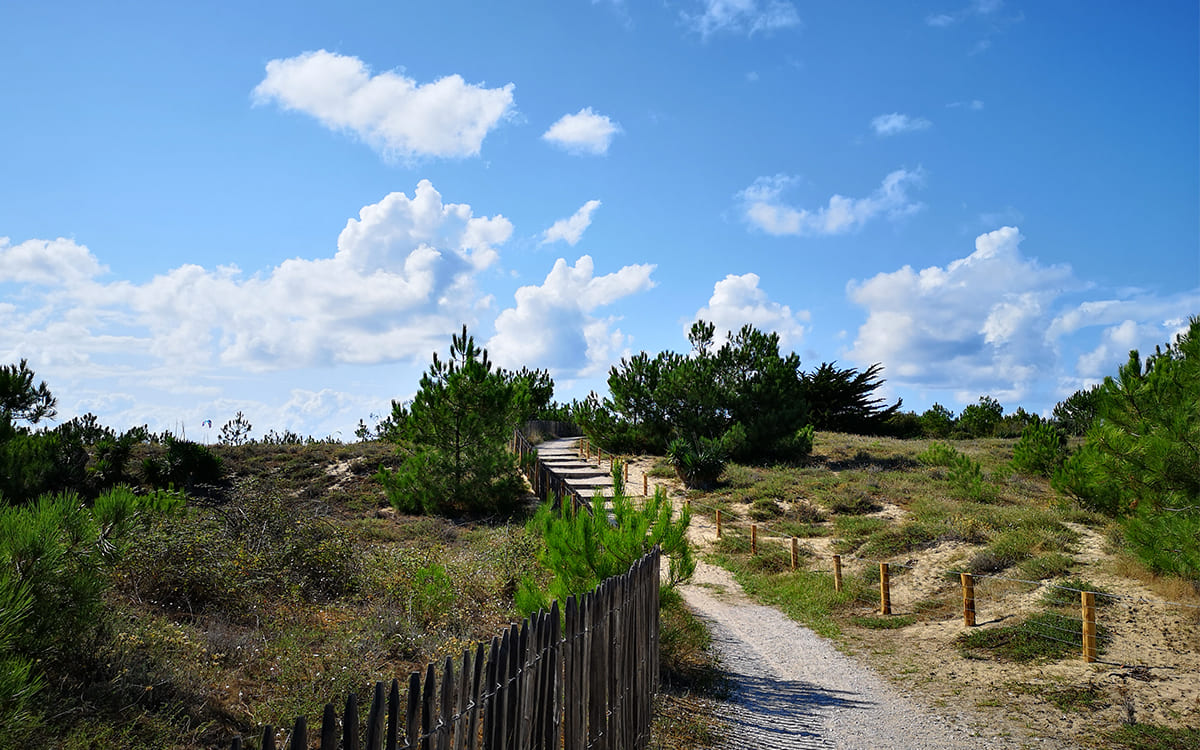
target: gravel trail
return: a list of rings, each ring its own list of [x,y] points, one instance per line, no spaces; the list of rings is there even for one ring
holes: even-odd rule
[[[680,590],[686,603],[709,627],[722,666],[735,688],[722,710],[731,727],[728,748],[846,748],[944,749],[1018,747],[1014,738],[996,736],[975,717],[960,712],[934,713],[891,685],[874,672],[833,648],[829,643],[775,609],[751,602],[726,570],[699,562],[694,578]]]

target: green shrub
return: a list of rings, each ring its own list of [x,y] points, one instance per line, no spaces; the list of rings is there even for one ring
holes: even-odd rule
[[[768,498],[758,498],[753,501],[749,510],[749,516],[756,521],[764,521],[780,517],[783,513],[783,510],[775,500]]]
[[[222,459],[210,451],[206,446],[189,441],[178,439],[168,435],[165,440],[166,446],[166,454],[156,457],[147,457],[143,462],[143,473],[148,485],[158,488],[178,487],[190,491],[201,485],[211,485],[219,483],[222,477]]]
[[[32,697],[41,689],[43,682],[41,675],[35,671],[33,658],[17,650],[23,624],[33,609],[32,595],[27,584],[19,580],[7,565],[0,568],[0,745],[16,747],[34,717]]]
[[[419,389],[409,405],[393,402],[394,433],[407,455],[401,468],[394,474],[383,469],[378,474],[393,505],[408,513],[416,510],[445,515],[472,515],[509,514],[520,506],[525,486],[515,458],[506,448],[513,430],[529,411],[531,394],[528,380],[493,368],[485,349],[478,349],[464,324],[461,335],[453,335],[448,359],[442,360],[435,351],[431,366],[421,379]]]
[[[979,651],[985,651],[1000,659],[1016,662],[1055,660],[1080,653],[1082,646],[1081,621],[1077,618],[1051,612],[1043,612],[1034,615],[1015,625],[972,629],[960,635],[955,641],[968,657]],[[1097,651],[1102,653],[1105,645],[1112,639],[1104,625],[1097,624]]]
[[[955,487],[963,499],[983,503],[993,502],[997,495],[997,488],[985,478],[980,463],[971,459],[967,455],[959,454],[954,458],[948,473],[948,479]]]
[[[1156,513],[1148,507],[1139,509],[1136,514],[1121,521],[1124,539],[1130,550],[1149,568],[1159,574],[1176,575],[1200,584],[1200,525],[1200,513],[1172,512]]]
[[[984,549],[977,552],[971,557],[967,567],[970,572],[977,574],[993,574],[1004,570],[1025,560],[1031,556],[1033,542],[1024,530],[1010,529],[996,534]]]
[[[1062,461],[1065,445],[1062,436],[1054,426],[1047,422],[1036,422],[1026,426],[1014,447],[1013,467],[1024,473],[1042,476],[1051,476]]]
[[[955,426],[955,414],[939,403],[935,403],[919,417],[923,435],[927,437],[944,438],[950,435]]]
[[[549,586],[549,593],[563,601],[570,595],[586,593],[607,578],[624,573],[634,563],[657,545],[668,560],[667,586],[674,586],[690,577],[696,567],[685,532],[690,522],[690,511],[686,508],[674,520],[672,503],[660,487],[637,509],[629,497],[618,493],[611,500],[611,523],[600,502],[595,502],[595,515],[584,508],[574,509],[570,503],[561,503],[556,509],[552,500],[543,504],[528,524],[529,532],[540,537],[544,544],[538,555],[540,563],[555,576]]]
[[[674,439],[668,447],[667,454],[671,461],[681,482],[688,488],[705,489],[712,487],[723,471],[728,456],[721,441],[702,437],[695,441],[682,438]]]
[[[870,558],[885,558],[904,553],[928,548],[936,544],[947,535],[947,528],[943,525],[910,521],[896,526],[892,526],[873,533],[859,549],[857,555]]]
[[[1056,552],[1052,552],[1027,559],[1019,564],[1018,573],[1020,577],[1030,580],[1043,580],[1068,574],[1076,564],[1071,556]]]
[[[857,515],[863,515],[880,511],[883,506],[867,495],[859,493],[847,495],[841,495],[829,498],[825,501],[830,511],[836,514],[848,516]]]
[[[287,596],[313,601],[326,601],[357,589],[362,570],[349,537],[336,526],[313,516],[253,482],[243,486],[240,505],[219,510],[197,509],[156,519],[139,537],[137,545],[130,548],[119,570],[120,584],[139,597],[170,609],[196,613],[221,611],[236,620],[244,619],[254,598],[264,596]]]
[[[921,463],[928,466],[951,466],[956,458],[962,455],[954,448],[944,443],[934,441],[928,448],[917,456],[917,460]]]
[[[966,406],[959,416],[956,425],[956,431],[963,436],[968,438],[991,437],[1003,420],[1003,406],[995,399],[986,395],[980,397],[978,403]]]

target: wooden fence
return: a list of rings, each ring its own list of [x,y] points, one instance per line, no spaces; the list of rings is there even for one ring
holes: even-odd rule
[[[332,703],[325,706],[317,746],[322,750],[475,750],[636,750],[648,746],[653,698],[658,688],[660,551],[656,548],[621,575],[608,579],[582,598],[569,597],[562,616],[558,603],[503,631],[502,635],[463,653],[460,667],[449,656],[440,668],[434,664],[409,676],[406,696],[402,702],[399,681],[376,683],[364,730],[360,725],[357,696],[350,694],[340,720]],[[279,747],[306,750],[310,747],[306,718],[300,716],[286,739],[272,726],[263,727],[261,750]],[[243,748],[241,737],[232,741],[233,750]]]
[[[537,453],[536,448],[526,436],[525,432],[519,429],[513,432],[512,449],[517,455],[521,467],[540,502],[544,502],[551,497],[558,499],[571,497],[576,509],[582,507],[591,512],[591,503],[580,491],[570,486],[564,479],[549,468]]]

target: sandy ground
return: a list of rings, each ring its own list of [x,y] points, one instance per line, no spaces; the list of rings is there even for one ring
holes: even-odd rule
[[[1088,565],[1087,578],[1121,598],[1100,609],[1097,620],[1111,631],[1112,640],[1098,663],[1087,664],[1081,657],[1035,665],[966,658],[953,642],[964,629],[960,606],[961,588],[943,573],[974,548],[962,543],[947,543],[902,562],[910,567],[892,578],[892,603],[895,614],[914,613],[912,605],[941,599],[947,606],[921,610],[914,624],[893,631],[845,627],[846,639],[835,647],[852,658],[825,664],[820,673],[844,681],[886,678],[886,682],[872,683],[868,693],[856,693],[844,710],[869,724],[887,727],[886,719],[866,719],[862,701],[884,706],[904,706],[908,716],[921,718],[914,726],[948,728],[952,741],[933,729],[919,741],[852,736],[830,720],[828,692],[809,672],[792,672],[797,653],[811,662],[813,650],[836,648],[772,609],[751,603],[725,572],[703,567],[685,593],[686,601],[709,625],[739,687],[726,710],[742,748],[749,739],[768,747],[971,747],[975,737],[987,740],[981,747],[1097,747],[1097,735],[1127,720],[1176,726],[1200,727],[1200,608],[1171,606],[1141,583],[1113,574],[1102,537],[1086,527],[1072,526],[1082,539],[1075,557]],[[983,580],[977,584],[978,627],[1012,622],[1021,615],[1039,609],[1042,591],[1034,586]],[[701,552],[716,540],[716,526],[706,516],[694,515],[690,535]],[[751,717],[754,710],[781,711],[794,702],[791,717],[777,716],[771,720],[792,730],[762,734],[767,725]],[[640,457],[630,461],[629,488],[636,492],[657,459]],[[683,488],[673,479],[649,477],[649,486],[663,485],[679,507],[685,500]],[[1066,699],[1065,709],[1055,705],[1054,698],[1069,697],[1073,691],[1090,691],[1097,699],[1086,707]],[[827,538],[803,540],[813,550],[817,567],[829,553]],[[775,689],[794,692],[796,701],[764,701],[764,695]],[[905,511],[888,505],[875,516],[898,519]],[[801,634],[781,640],[771,635],[786,627]],[[783,737],[795,735],[794,744],[779,744]],[[871,603],[862,602],[863,614],[871,614]],[[803,704],[806,697],[818,702],[816,707]],[[769,650],[760,641],[771,637]]]

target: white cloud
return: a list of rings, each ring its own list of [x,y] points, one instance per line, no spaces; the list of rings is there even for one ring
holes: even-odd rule
[[[908,191],[922,183],[922,171],[899,169],[887,175],[879,188],[867,197],[855,199],[839,195],[832,196],[827,205],[813,210],[795,208],[780,201],[781,195],[795,180],[786,176],[760,177],[749,187],[739,193],[746,219],[754,226],[772,235],[812,236],[841,234],[857,229],[870,220],[883,214],[896,219],[921,210],[922,204],[910,200]]]
[[[507,240],[513,228],[505,217],[474,217],[469,205],[444,203],[429,181],[422,181],[412,196],[394,192],[348,221],[332,258],[288,259],[269,271],[248,276],[232,265],[209,269],[190,264],[171,269],[142,284],[124,282],[78,284],[76,277],[58,276],[57,284],[31,297],[32,306],[13,311],[10,332],[15,350],[39,352],[39,359],[96,367],[110,360],[137,363],[123,365],[138,377],[161,369],[175,372],[179,379],[225,367],[262,371],[348,363],[361,364],[399,361],[427,355],[464,322],[474,322],[481,302],[474,278],[497,258],[494,246]],[[81,274],[94,274],[100,266],[85,248],[60,240],[60,257],[80,262]],[[51,272],[26,264],[12,279],[28,284],[46,284]],[[18,247],[56,246],[33,240]],[[5,253],[4,262],[24,256]]]
[[[46,286],[77,284],[91,279],[107,271],[106,267],[102,266],[88,248],[63,238],[52,240],[29,240],[13,246],[9,237],[0,237],[0,283],[36,284]]]
[[[392,70],[374,75],[359,58],[319,50],[267,63],[265,79],[253,90],[256,103],[276,103],[285,109],[301,111],[314,117],[329,129],[351,132],[387,158],[409,159],[422,156],[459,157],[478,155],[483,139],[513,108],[513,83],[496,89],[465,82],[461,75],[451,75],[423,84]]]
[[[1114,375],[1118,366],[1124,364],[1131,350],[1136,349],[1144,357],[1153,352],[1155,347],[1171,342],[1187,328],[1187,316],[1196,314],[1200,307],[1200,290],[1161,297],[1139,294],[1127,298],[1085,301],[1058,314],[1049,324],[1046,335],[1053,340],[1067,339],[1088,328],[1100,328],[1099,341],[1075,360],[1075,374],[1084,382],[1097,382],[1107,375]]]
[[[503,366],[516,367],[523,365],[549,369],[555,376],[576,377],[603,372],[624,348],[625,336],[612,326],[615,320],[596,317],[594,311],[629,295],[652,288],[654,284],[650,276],[656,266],[645,264],[625,266],[617,272],[595,277],[593,259],[585,254],[571,267],[560,257],[541,286],[522,286],[515,294],[515,306],[502,311],[495,321],[496,332],[486,345],[492,359]]]
[[[921,118],[912,118],[907,115],[898,113],[891,113],[877,116],[871,120],[871,126],[876,134],[880,136],[889,136],[907,132],[913,132],[928,129],[932,124],[929,120]]]
[[[712,35],[724,32],[749,35],[799,26],[801,22],[798,12],[792,3],[781,0],[700,0],[701,10],[693,13],[683,12],[684,22],[705,39]]]
[[[591,225],[591,213],[602,204],[599,200],[589,200],[569,218],[557,220],[551,227],[544,232],[542,244],[558,241],[564,241],[573,246],[577,244],[581,238],[584,231]]]
[[[933,266],[916,272],[909,266],[862,281],[851,281],[847,287],[849,299],[867,310],[867,320],[859,329],[849,357],[860,364],[883,362],[895,384],[1019,398],[1055,365],[1055,349],[1045,333],[1052,318],[1051,305],[1064,289],[1077,285],[1068,266],[1044,266],[1020,253],[1021,234],[1012,226],[978,236],[974,252],[943,267]]]
[[[573,154],[602,155],[606,153],[614,136],[621,132],[621,127],[607,116],[596,113],[588,106],[575,114],[565,115],[553,124],[542,136],[544,140]]]
[[[735,333],[748,323],[761,330],[779,334],[781,346],[795,348],[803,338],[805,329],[801,322],[810,320],[810,312],[803,310],[793,313],[789,307],[769,300],[765,291],[759,288],[760,277],[752,272],[740,276],[731,274],[715,284],[713,292],[706,306],[697,311],[692,320],[704,320],[714,324],[717,336],[722,340],[730,332]],[[684,330],[685,336],[691,325],[690,321]]]

